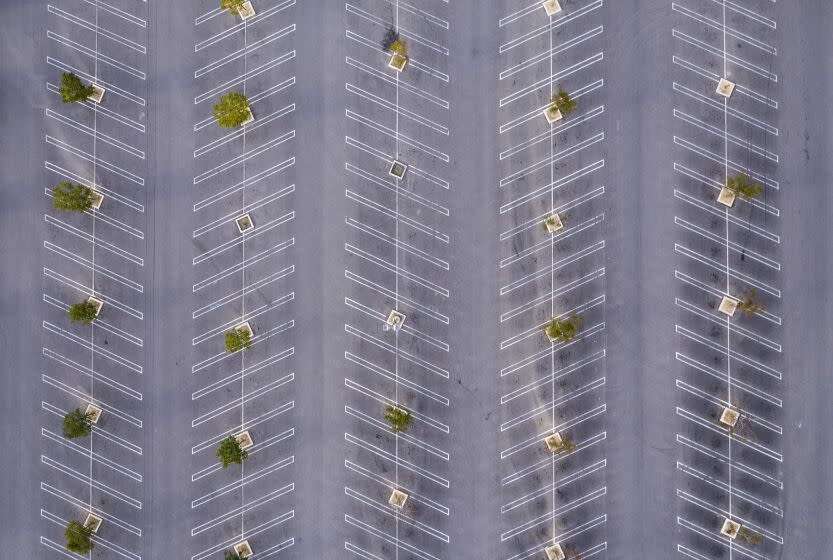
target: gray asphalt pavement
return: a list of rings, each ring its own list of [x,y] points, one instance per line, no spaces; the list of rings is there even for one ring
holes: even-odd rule
[[[829,131],[833,8],[826,1],[698,0],[562,0],[563,11],[549,18],[539,3],[357,0],[344,3],[254,0],[256,15],[244,22],[209,1],[161,4],[119,0],[3,2],[0,118],[8,132],[0,138],[0,291],[3,405],[0,505],[4,550],[11,558],[63,558],[63,525],[91,513],[103,519],[92,558],[215,558],[245,540],[258,558],[345,556],[367,559],[545,558],[544,548],[558,543],[569,558],[822,559],[832,550],[831,479],[830,317],[831,135]],[[101,208],[77,215],[52,209],[50,187],[63,179],[93,186],[105,195]],[[230,89],[247,93],[255,121],[235,130],[217,128],[211,117],[211,104]],[[62,71],[70,71],[107,89],[103,101],[62,104],[56,91]],[[104,410],[90,437],[71,441],[61,437],[61,416],[90,402]],[[742,172],[764,187],[760,197],[725,208],[716,199],[724,179]],[[245,463],[220,469],[214,452],[221,439],[246,430],[254,441]],[[551,318],[573,315],[582,319],[574,341],[552,343],[540,330]],[[402,73],[391,69],[381,43],[391,27],[407,42],[409,60]],[[67,322],[66,308],[91,295],[105,302],[91,327]],[[577,100],[576,110],[550,125],[540,112],[560,87]],[[765,309],[728,318],[716,308],[724,295],[741,298],[753,292]],[[224,333],[247,321],[254,344],[242,352],[224,353]],[[407,409],[414,417],[407,433],[393,434],[381,418],[386,405]],[[558,454],[547,451],[542,440],[555,431],[570,443]],[[719,534],[727,517],[743,525],[735,541]],[[714,92],[721,76],[737,84],[728,100]],[[718,419],[726,406],[740,413],[732,431]],[[255,228],[241,235],[233,220],[247,213]],[[550,235],[541,224],[555,213],[564,229]],[[387,504],[393,489],[409,495],[402,509]],[[385,324],[394,309],[407,317],[400,329]],[[408,166],[401,180],[388,174],[394,159]]]

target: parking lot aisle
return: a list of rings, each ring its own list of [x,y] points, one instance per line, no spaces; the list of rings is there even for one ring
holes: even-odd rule
[[[148,384],[146,363],[148,258],[146,245],[148,189],[147,140],[148,10],[143,4],[120,7],[68,0],[44,5],[38,32],[45,35],[44,80],[40,87],[47,92],[43,111],[45,156],[38,188],[43,196],[40,215],[46,225],[41,253],[42,275],[41,316],[42,336],[40,386],[35,393],[40,409],[41,479],[38,492],[41,508],[39,553],[50,557],[64,555],[64,529],[71,520],[91,526],[97,554],[133,560],[144,556],[150,517],[145,454],[148,450],[147,409],[142,401]],[[86,186],[91,207],[76,212],[56,210],[51,203],[59,197],[52,187],[62,181]],[[96,87],[94,94],[79,101],[63,102],[59,93],[63,75],[71,73]],[[91,429],[70,439],[62,423],[65,415],[77,409],[87,416]],[[69,321],[68,308],[83,302],[94,305],[95,317],[83,323]]]
[[[500,282],[499,349],[499,367],[493,374],[499,386],[500,422],[495,431],[499,445],[501,533],[496,537],[500,558],[519,559],[553,556],[606,558],[608,554],[607,377],[607,263],[606,218],[610,212],[607,154],[606,9],[604,2],[575,2],[551,3],[552,15],[539,3],[506,2],[495,24],[500,42],[498,47],[497,102],[497,177],[492,183],[498,194],[497,218],[500,259],[494,270]]]
[[[677,371],[677,552],[691,558],[779,558],[784,540],[784,461],[783,448],[786,368],[782,343],[783,285],[781,206],[784,198],[779,155],[781,131],[776,113],[785,103],[779,79],[777,6],[754,2],[726,3],[690,0],[672,3],[674,122],[673,126],[676,242],[675,247]]]

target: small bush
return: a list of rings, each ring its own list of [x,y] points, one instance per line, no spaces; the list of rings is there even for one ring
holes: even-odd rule
[[[222,440],[215,454],[221,459],[222,468],[226,468],[231,464],[242,464],[243,460],[248,459],[248,452],[242,449],[241,448],[239,443],[234,436],[228,436]]]
[[[86,554],[93,550],[94,544],[91,539],[92,529],[86,527],[78,521],[73,520],[68,522],[64,534],[66,543],[65,544],[66,549],[77,554]]]
[[[225,333],[225,348],[226,352],[232,353],[251,346],[251,334],[246,330],[235,328]]]
[[[65,415],[63,421],[62,430],[63,436],[69,439],[84,437],[90,434],[92,428],[91,417],[79,408],[76,408]]]
[[[61,84],[59,88],[59,92],[64,103],[69,103],[77,101],[82,101],[94,93],[94,89],[92,85],[84,86],[80,78],[73,73],[63,73],[61,77]]]
[[[389,51],[396,54],[400,56],[407,56],[407,45],[405,41],[401,39],[396,39],[388,48]]]
[[[407,411],[401,408],[386,405],[384,409],[384,418],[389,424],[393,433],[406,432],[412,421],[412,415]]]
[[[726,188],[734,192],[738,195],[746,199],[751,199],[757,197],[762,191],[762,185],[755,183],[750,183],[747,178],[747,176],[742,173],[738,173],[736,176],[727,178],[726,184]]]
[[[559,87],[558,91],[551,97],[551,105],[560,111],[565,116],[572,112],[576,106],[576,101],[570,97],[568,93],[563,89]]]
[[[69,182],[61,182],[52,189],[53,205],[57,209],[63,211],[72,211],[83,212],[92,208],[92,200],[93,190],[85,185],[79,184],[73,184]]]
[[[564,343],[573,340],[581,324],[581,318],[574,313],[572,313],[564,319],[552,318],[542,329],[549,337]]]
[[[214,116],[220,127],[229,128],[235,128],[240,126],[249,116],[249,103],[245,95],[239,92],[228,91],[225,95],[221,96],[218,103],[212,105]]]
[[[86,325],[90,324],[96,317],[96,306],[92,303],[86,300],[85,301],[71,305],[68,312],[70,322],[80,321]]]
[[[755,289],[753,289],[743,294],[737,305],[737,309],[743,311],[746,317],[749,318],[755,314],[764,311],[764,306],[757,299],[757,293]]]
[[[231,14],[235,15],[239,15],[244,3],[244,0],[221,0],[221,10],[229,10]]]

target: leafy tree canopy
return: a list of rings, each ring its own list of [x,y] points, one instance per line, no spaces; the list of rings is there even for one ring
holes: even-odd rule
[[[71,322],[81,321],[85,325],[89,324],[96,318],[96,306],[92,303],[86,300],[85,301],[71,305],[68,313],[70,321]]]
[[[401,56],[407,56],[407,46],[406,42],[402,39],[398,38],[390,44],[389,49],[392,52]]]
[[[542,328],[549,337],[564,343],[571,341],[575,336],[581,323],[581,318],[577,315],[573,313],[563,319],[553,318]]]
[[[67,550],[79,554],[88,554],[95,546],[91,539],[92,529],[85,526],[78,521],[73,520],[68,522],[67,526],[64,533],[66,543],[65,546]]]
[[[74,184],[64,181],[52,188],[53,202],[53,206],[58,209],[64,211],[73,211],[82,212],[88,210],[92,207],[92,198],[93,190],[85,185],[79,184]]]
[[[751,199],[757,197],[762,191],[762,186],[759,184],[754,182],[750,183],[746,175],[739,173],[736,176],[727,178],[726,184],[726,188],[747,199]]]
[[[215,454],[220,458],[222,464],[222,468],[227,468],[231,463],[242,464],[242,461],[248,458],[248,452],[242,449],[241,448],[239,443],[234,436],[228,436],[222,440]]]
[[[391,430],[395,433],[408,431],[407,430],[412,421],[412,415],[407,411],[401,408],[395,407],[390,405],[386,405],[384,411],[384,419],[388,422],[391,427]]]
[[[235,328],[225,333],[225,346],[226,352],[232,353],[251,346],[251,336],[248,330]]]
[[[241,125],[249,116],[249,104],[245,95],[239,92],[230,91],[222,96],[221,96],[218,103],[212,105],[214,116],[220,127],[229,128],[235,128]]]
[[[64,103],[68,103],[78,101],[82,101],[94,93],[94,87],[91,85],[85,86],[79,77],[73,73],[63,73],[61,77],[61,84],[59,88],[59,92]]]
[[[88,436],[91,431],[91,417],[79,408],[76,408],[65,415],[62,428],[63,436],[69,439]]]
[[[552,106],[561,111],[561,113],[565,116],[573,111],[576,106],[576,101],[570,97],[568,93],[563,89],[559,87],[558,91],[552,96],[551,101]]]

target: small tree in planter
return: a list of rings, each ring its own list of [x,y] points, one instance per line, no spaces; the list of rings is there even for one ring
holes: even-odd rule
[[[215,454],[220,458],[222,464],[222,468],[227,468],[231,463],[242,464],[243,460],[248,459],[248,452],[240,448],[240,444],[234,436],[228,436],[222,440]]]
[[[70,520],[66,526],[64,534],[66,543],[65,546],[68,551],[83,555],[92,551],[95,546],[91,538],[93,528],[85,527],[80,521]]]
[[[220,127],[229,128],[237,128],[250,118],[251,113],[249,109],[249,103],[245,95],[239,92],[230,91],[221,97],[218,103],[212,105],[214,116]]]
[[[764,311],[764,307],[761,303],[757,301],[757,294],[755,289],[753,289],[743,294],[737,305],[737,309],[742,310],[747,318],[751,317],[755,314]]]
[[[63,211],[72,211],[83,212],[92,208],[92,202],[93,190],[85,185],[79,184],[74,184],[64,181],[52,188],[53,206],[57,209]]]
[[[748,200],[757,197],[762,191],[762,186],[757,183],[750,183],[747,178],[747,176],[742,173],[738,173],[735,177],[728,177],[726,183],[726,188],[738,195]]]
[[[87,300],[71,305],[68,312],[70,322],[80,321],[86,325],[90,324],[96,317],[97,309],[96,305],[88,300]]]
[[[393,433],[406,432],[412,421],[412,415],[407,411],[401,408],[395,407],[387,404],[384,409],[384,418],[389,424]]]
[[[407,54],[407,45],[404,39],[397,38],[390,45],[388,49],[392,54],[391,58],[389,62],[389,66],[399,71],[402,71],[408,59]]]
[[[70,439],[85,437],[91,433],[92,425],[91,415],[86,413],[79,408],[76,408],[65,415],[63,420],[62,431],[64,437]]]
[[[240,556],[233,550],[226,550],[224,553],[224,560],[245,560]]]
[[[249,331],[243,329],[235,328],[225,333],[225,351],[231,353],[250,347],[252,343],[251,340],[251,335]]]
[[[559,87],[558,91],[553,95],[550,101],[552,108],[561,112],[565,116],[572,112],[576,106],[576,101],[570,97],[568,93],[564,89]]]
[[[560,319],[553,317],[542,329],[550,340],[565,343],[573,340],[581,324],[581,317],[572,312],[567,318]]]
[[[95,88],[91,85],[85,86],[79,77],[72,72],[62,73],[61,80],[61,84],[59,88],[59,92],[64,103],[68,103],[85,100],[95,93]]]
[[[221,0],[221,10],[229,10],[230,13],[234,15],[239,15],[242,8],[245,0]]]

